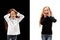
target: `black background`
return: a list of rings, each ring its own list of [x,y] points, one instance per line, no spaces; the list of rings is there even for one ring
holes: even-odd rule
[[[20,27],[21,33],[22,34],[18,35],[18,40],[29,40],[29,0],[0,0],[0,40],[6,40],[7,37],[7,33],[5,29],[4,22],[4,18],[3,18],[6,13],[7,15],[8,10],[12,8],[14,8],[19,12],[24,15],[25,15],[25,17],[20,23]]]

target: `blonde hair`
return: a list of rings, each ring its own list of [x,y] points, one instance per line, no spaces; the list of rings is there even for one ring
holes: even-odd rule
[[[42,17],[44,17],[43,13],[44,15],[44,9],[47,8],[48,8],[50,12],[50,16],[52,16],[52,12],[50,8],[51,7],[45,6],[42,11],[41,17],[40,18],[39,25],[41,25],[41,21]]]

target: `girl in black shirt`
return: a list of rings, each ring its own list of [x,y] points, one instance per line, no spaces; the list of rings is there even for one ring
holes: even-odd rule
[[[52,23],[55,22],[56,22],[56,20],[52,15],[52,13],[49,7],[47,6],[43,8],[43,11],[41,17],[39,25],[40,23],[43,27],[42,28],[42,40],[52,40]]]

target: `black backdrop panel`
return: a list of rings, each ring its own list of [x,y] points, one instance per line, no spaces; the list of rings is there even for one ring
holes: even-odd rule
[[[6,40],[7,37],[7,33],[5,29],[4,22],[4,18],[3,18],[6,13],[7,15],[8,10],[12,8],[14,8],[19,12],[24,15],[25,15],[25,17],[20,23],[20,27],[21,33],[22,34],[18,35],[18,40],[29,40],[29,0],[0,0],[0,40]]]

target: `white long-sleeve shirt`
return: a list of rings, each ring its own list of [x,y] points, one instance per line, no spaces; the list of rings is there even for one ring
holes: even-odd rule
[[[24,15],[23,15],[18,12],[17,15],[21,17],[13,19],[9,18],[10,14],[8,12],[8,14],[4,16],[4,18],[8,24],[7,36],[8,35],[19,35],[20,33],[19,22],[21,22],[24,17]]]

